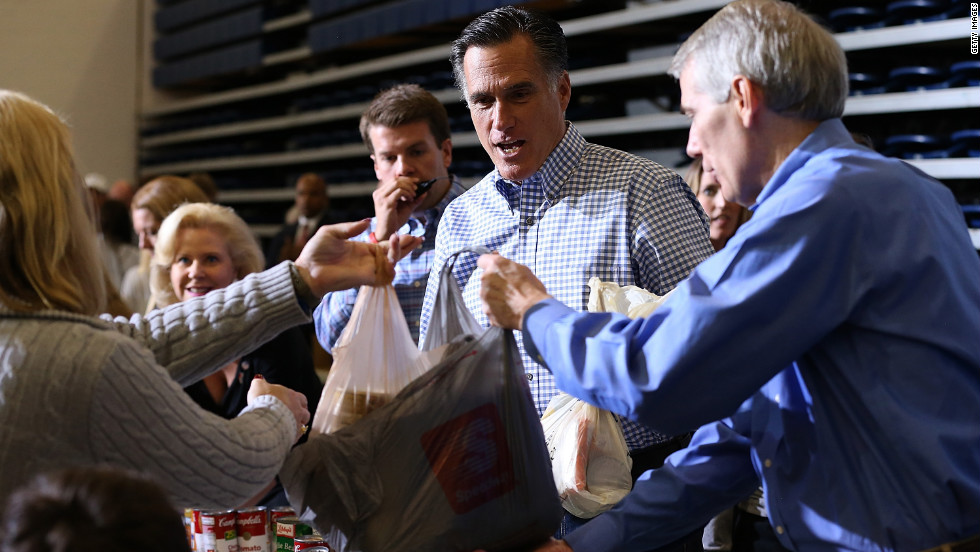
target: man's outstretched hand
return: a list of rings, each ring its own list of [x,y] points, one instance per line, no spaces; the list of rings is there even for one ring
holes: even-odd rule
[[[388,241],[377,244],[353,241],[348,238],[361,234],[371,224],[367,219],[357,222],[322,226],[310,239],[295,262],[297,268],[312,292],[319,297],[329,292],[342,290],[364,285],[377,285],[390,283],[394,276],[395,264],[410,251],[422,243],[422,239],[418,237],[395,235]]]

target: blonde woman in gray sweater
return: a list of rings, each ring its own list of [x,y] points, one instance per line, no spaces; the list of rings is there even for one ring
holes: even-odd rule
[[[73,466],[108,465],[138,470],[160,483],[180,505],[234,507],[254,494],[273,478],[309,416],[303,395],[258,379],[249,389],[249,406],[231,421],[201,410],[181,389],[265,342],[284,329],[310,321],[310,308],[318,304],[323,293],[390,279],[399,256],[419,244],[417,238],[394,238],[391,248],[346,240],[366,230],[367,221],[321,228],[295,263],[284,263],[208,295],[127,320],[97,316],[105,309],[106,294],[94,227],[81,179],[75,169],[67,126],[46,107],[19,93],[0,90],[0,502],[36,473]]]

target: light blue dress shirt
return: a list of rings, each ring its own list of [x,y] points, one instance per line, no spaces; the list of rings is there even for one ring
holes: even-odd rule
[[[960,208],[946,187],[901,161],[885,158],[854,143],[840,119],[824,121],[781,165],[759,195],[753,216],[720,251],[701,264],[650,319],[633,321],[616,314],[582,314],[551,299],[534,306],[524,320],[525,343],[553,372],[559,389],[669,433],[699,428],[689,448],[671,455],[664,469],[649,472],[619,506],[566,537],[575,551],[645,550],[683,535],[749,493],[762,479],[770,521],[784,546],[797,550],[913,551],[980,533],[980,261],[971,243]]]
[[[692,191],[679,175],[651,161],[632,154],[588,143],[571,123],[564,137],[535,175],[520,183],[505,181],[496,169],[451,204],[444,213],[437,236],[435,258],[421,316],[421,341],[425,335],[439,283],[440,272],[448,256],[467,246],[481,245],[531,267],[552,293],[574,309],[586,310],[589,293],[588,281],[592,276],[621,285],[636,285],[660,295],[674,288],[698,263],[713,253],[706,218]],[[481,325],[489,325],[479,297],[481,271],[476,265],[477,255],[463,255],[455,262],[453,273],[463,293],[465,305]],[[518,333],[518,344],[533,398],[540,415],[558,392],[550,373],[527,356]],[[626,419],[622,427],[629,449],[641,448],[666,439]]]

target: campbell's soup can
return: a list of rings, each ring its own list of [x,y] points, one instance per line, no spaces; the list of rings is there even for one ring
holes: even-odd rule
[[[295,538],[299,536],[310,535],[313,531],[311,527],[294,516],[290,516],[277,519],[276,540],[276,552],[295,552]]]
[[[205,552],[205,543],[203,526],[201,520],[201,516],[202,512],[207,511],[200,508],[192,508],[192,528],[194,543],[193,549],[197,552]]]
[[[308,551],[315,548],[323,548],[325,547],[329,550],[326,544],[320,536],[313,534],[307,535],[294,537],[294,552],[299,552]]]
[[[236,514],[236,526],[239,552],[270,552],[271,544],[267,507],[257,506],[238,510]]]
[[[281,506],[277,507],[273,507],[269,512],[269,520],[270,526],[269,530],[270,540],[274,545],[277,529],[277,522],[280,518],[287,517],[295,517],[296,515],[294,509],[288,506]]]
[[[232,510],[213,510],[201,512],[201,522],[203,530],[205,548],[202,552],[238,552],[236,525],[236,512]]]

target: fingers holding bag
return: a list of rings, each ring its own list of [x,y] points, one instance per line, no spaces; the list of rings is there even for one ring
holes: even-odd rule
[[[247,396],[247,401],[249,405],[258,397],[264,395],[271,395],[283,402],[290,410],[296,420],[297,428],[297,439],[302,436],[310,419],[306,395],[280,385],[270,383],[260,376],[256,376],[252,381]]]

